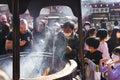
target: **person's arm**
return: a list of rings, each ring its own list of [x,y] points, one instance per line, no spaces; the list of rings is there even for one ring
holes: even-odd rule
[[[109,79],[113,80],[117,79],[115,80],[119,80],[120,72],[119,73],[120,69],[119,67],[119,69],[115,68],[117,69],[112,69],[110,65],[109,67],[110,67],[108,71],[108,73],[109,77],[108,75]]]
[[[120,60],[116,60],[118,61],[114,61],[115,64],[120,63]]]
[[[12,49],[12,47],[13,41],[9,40],[6,40],[6,44],[5,45],[6,49]]]
[[[88,61],[88,65],[89,64],[91,69],[94,71],[96,71],[96,64],[89,59]]]
[[[100,65],[100,72],[106,72],[108,69],[106,63],[107,60],[108,62],[108,59],[101,59],[100,62],[99,67]]]
[[[94,71],[96,70],[96,64],[89,59],[88,58],[84,58],[84,61],[88,63],[89,64],[91,69]]]
[[[112,65],[112,67],[108,65],[108,70],[109,68],[108,73],[110,76],[109,75],[110,79],[114,80],[115,79],[120,79],[119,77],[120,75],[120,71],[119,73],[120,69],[120,64],[119,66],[120,60],[116,60],[118,61],[114,61],[114,65]]]

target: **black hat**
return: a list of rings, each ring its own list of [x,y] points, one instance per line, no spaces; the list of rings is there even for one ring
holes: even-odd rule
[[[67,28],[68,27],[72,29],[74,29],[74,23],[71,21],[67,21],[69,22],[65,22],[62,26],[62,28]]]

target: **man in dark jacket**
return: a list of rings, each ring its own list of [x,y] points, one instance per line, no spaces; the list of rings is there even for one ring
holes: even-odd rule
[[[1,14],[0,17],[0,55],[7,53],[6,52],[5,46],[6,36],[8,35],[9,31],[9,24],[7,20],[7,16],[5,14]]]
[[[66,62],[70,59],[74,59],[79,65],[78,54],[79,44],[79,40],[77,35],[74,31],[74,23],[69,21],[70,22],[65,22],[62,27],[62,31],[58,33],[55,43],[55,48],[56,46],[55,53],[55,63],[56,61],[55,66],[56,64],[59,68],[60,67],[64,65],[64,62]],[[59,60],[60,62],[61,63],[58,62]],[[60,65],[59,67],[59,64],[62,64]]]

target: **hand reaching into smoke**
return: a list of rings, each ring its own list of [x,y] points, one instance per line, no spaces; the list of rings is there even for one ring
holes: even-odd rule
[[[27,41],[23,40],[21,41],[20,42],[20,46],[23,46],[27,43],[25,42]]]

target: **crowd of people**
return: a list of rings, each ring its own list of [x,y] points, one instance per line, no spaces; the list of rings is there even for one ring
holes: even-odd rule
[[[118,22],[116,20],[114,23],[115,25],[113,29],[113,31],[112,29],[108,35],[108,31],[104,25],[101,25],[101,28],[97,29],[93,27],[92,28],[89,22],[88,24],[88,22],[84,24],[84,29],[86,29],[82,31],[85,31],[84,44],[84,51],[85,59],[84,57],[85,64],[86,80],[120,80],[120,75],[119,71],[120,67],[120,51],[119,53],[120,49],[120,29],[118,25]],[[116,22],[117,22],[117,26],[116,27]]]
[[[25,19],[20,19],[20,41],[19,39],[20,47],[20,52],[30,52],[39,50],[45,52],[49,52],[54,53],[54,70],[55,72],[61,70],[64,66],[70,59],[74,59],[77,63],[78,64],[78,68],[76,69],[80,69],[81,64],[79,54],[78,54],[80,50],[79,51],[80,42],[77,31],[78,28],[76,28],[75,24],[72,20],[63,22],[63,24],[58,27],[55,28],[49,27],[47,23],[44,23],[46,22],[42,20],[38,22],[37,26],[34,29],[36,30],[31,31],[28,26],[27,20]],[[118,24],[115,20],[115,27],[110,32],[108,36],[108,32],[105,26],[103,25],[102,24],[98,30],[96,27],[91,27],[91,26],[90,22],[88,22],[84,23],[83,28],[83,39],[80,39],[84,41],[83,51],[84,57],[86,80],[120,80],[120,72],[119,74],[120,66],[120,27],[116,24]],[[12,33],[11,26],[7,17],[5,14],[1,14],[0,17],[0,55],[2,55],[8,53],[12,53],[13,36]]]

